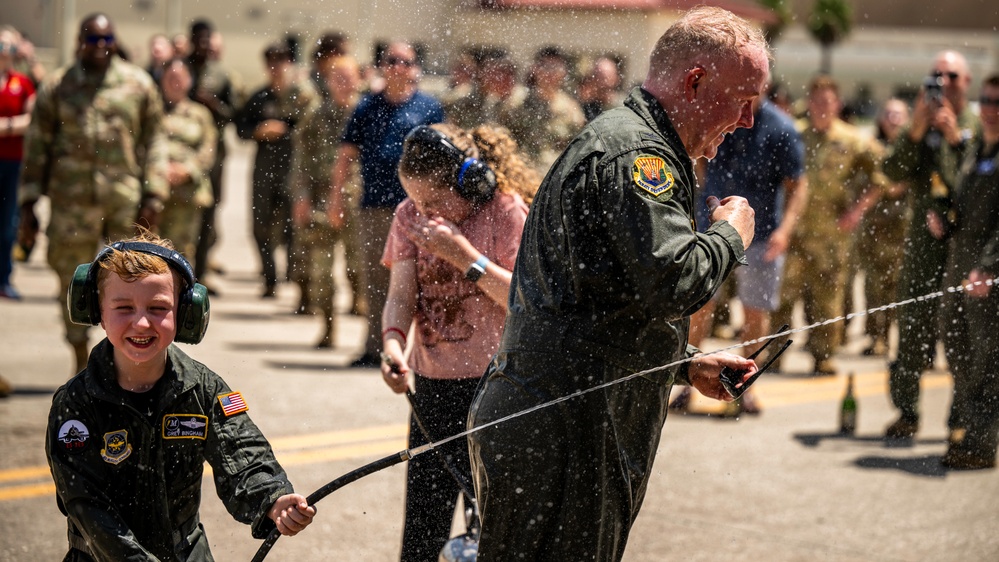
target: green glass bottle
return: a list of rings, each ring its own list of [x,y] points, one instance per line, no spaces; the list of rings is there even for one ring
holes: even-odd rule
[[[854,393],[854,374],[850,373],[848,379],[848,383],[846,391],[841,403],[840,414],[840,433],[846,435],[853,435],[856,429],[857,413],[857,405]]]

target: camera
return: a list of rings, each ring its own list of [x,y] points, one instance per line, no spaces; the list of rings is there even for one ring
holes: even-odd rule
[[[927,101],[934,102],[938,104],[942,102],[943,96],[943,90],[944,80],[942,76],[936,75],[929,75],[924,80],[923,85],[925,97]]]

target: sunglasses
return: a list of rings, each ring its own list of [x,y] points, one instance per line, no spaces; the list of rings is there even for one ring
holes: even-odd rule
[[[85,35],[84,39],[86,43],[92,45],[96,45],[103,41],[107,45],[115,43],[115,37],[113,34],[101,35],[95,34]]]
[[[416,65],[415,61],[410,59],[395,57],[387,57],[384,61],[386,66],[392,66],[401,65],[407,67],[412,67]]]
[[[981,106],[990,106],[999,107],[999,97],[989,97],[983,96],[979,98],[979,102]]]
[[[961,75],[957,72],[933,72],[932,76],[938,78],[946,76],[951,82],[955,82],[959,79]]]

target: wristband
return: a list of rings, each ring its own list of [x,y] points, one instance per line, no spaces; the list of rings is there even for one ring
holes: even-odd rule
[[[480,254],[479,258],[469,266],[465,273],[465,278],[470,281],[477,282],[486,272],[486,268],[490,261],[486,256]]]
[[[383,341],[388,334],[394,333],[400,336],[402,341],[403,347],[405,347],[407,340],[406,335],[404,331],[397,327],[389,327],[384,329],[382,333]]]

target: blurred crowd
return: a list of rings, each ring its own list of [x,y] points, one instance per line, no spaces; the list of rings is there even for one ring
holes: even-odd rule
[[[381,314],[389,282],[380,258],[395,206],[405,197],[395,176],[405,134],[415,126],[446,122],[470,130],[485,123],[505,128],[542,176],[589,120],[624,101],[623,61],[611,52],[582,62],[554,45],[540,49],[524,69],[502,48],[468,48],[453,55],[447,88],[431,94],[421,89],[422,61],[417,48],[401,41],[378,44],[370,67],[358,63],[346,34],[328,31],[306,46],[292,40],[270,44],[259,54],[266,84],[252,93],[222,62],[223,37],[208,20],[193,21],[188,34],[150,37],[145,67],[134,66],[117,42],[113,22],[99,14],[81,22],[76,61],[67,68],[45,70],[34,59],[31,43],[11,27],[0,28],[0,141],[3,193],[2,298],[20,298],[10,279],[12,261],[29,259],[39,227],[33,205],[44,195],[52,201],[47,260],[60,277],[62,305],[76,265],[91,260],[102,241],[127,237],[138,223],[171,238],[214,294],[210,274],[225,274],[211,252],[220,232],[215,210],[223,199],[224,129],[232,123],[240,138],[257,145],[252,182],[253,237],[259,250],[262,299],[275,297],[277,284],[291,281],[300,287],[296,312],[322,317],[318,349],[336,346],[333,259],[345,256],[352,314],[367,316],[370,336],[355,366],[376,366],[381,345]],[[967,98],[972,78],[963,55],[947,50],[931,62],[925,85],[915,100],[886,99],[872,123],[856,123],[833,77],[816,77],[800,100],[776,83],[757,107],[757,122],[773,123],[728,136],[717,160],[699,163],[702,198],[739,174],[758,173],[771,198],[757,211],[757,269],[732,281],[706,313],[694,317],[693,341],[713,334],[739,338],[726,316],[729,299],[743,300],[745,340],[770,333],[771,324],[789,323],[799,302],[809,324],[855,310],[852,287],[861,274],[867,309],[940,290],[949,267],[949,283],[984,277],[989,268],[962,254],[955,241],[987,245],[992,227],[969,227],[965,219],[987,220],[961,203],[961,186],[982,176],[995,183],[988,163],[999,90],[994,76],[984,80],[978,118]],[[938,301],[867,314],[865,355],[888,357],[890,326],[897,323],[899,338],[891,366],[892,398],[901,414],[887,434],[910,437],[918,428],[918,376],[933,365],[936,343],[955,332],[940,330]],[[836,374],[834,356],[845,344],[845,321],[814,329],[806,337],[815,375]],[[971,422],[972,385],[956,384],[950,441],[958,443]],[[66,336],[82,369],[89,347],[86,328],[66,319]],[[951,369],[981,369],[956,343],[946,347]],[[966,337],[978,324],[961,315],[962,305],[951,302],[947,317]],[[735,415],[760,411],[750,396],[736,405]],[[747,171],[746,160],[757,152],[762,159]],[[852,107],[876,106],[872,99]]]

